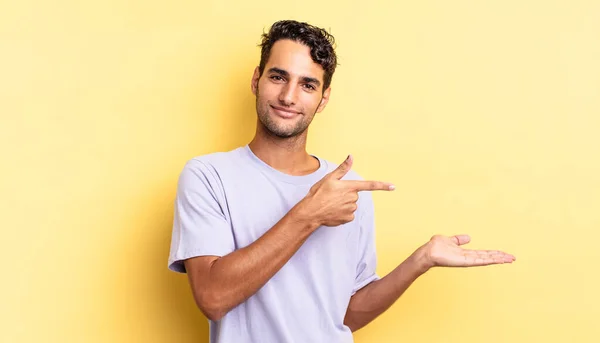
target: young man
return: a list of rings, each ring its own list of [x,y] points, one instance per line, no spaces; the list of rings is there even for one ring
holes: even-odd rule
[[[353,342],[352,332],[366,325],[392,305],[416,278],[434,266],[470,266],[514,262],[514,256],[498,251],[469,251],[459,247],[469,241],[469,236],[434,236],[387,276],[380,278],[376,274],[376,254],[374,244],[374,212],[371,191],[392,191],[394,186],[385,182],[362,180],[352,169],[351,155],[338,166],[305,151],[308,127],[316,113],[325,108],[331,93],[330,83],[337,63],[331,36],[325,31],[307,24],[293,21],[281,21],[274,24],[268,33],[263,35],[261,60],[252,77],[251,88],[256,97],[257,127],[255,136],[249,144],[231,151],[210,154],[190,159],[181,173],[178,185],[169,267],[172,271],[187,272],[196,303],[210,321],[210,343]]]

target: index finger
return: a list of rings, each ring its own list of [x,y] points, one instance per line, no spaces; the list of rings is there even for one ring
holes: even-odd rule
[[[395,189],[394,185],[390,183],[378,181],[353,180],[352,180],[342,180],[342,182],[345,182],[348,187],[357,191],[374,191],[378,190],[391,191]]]

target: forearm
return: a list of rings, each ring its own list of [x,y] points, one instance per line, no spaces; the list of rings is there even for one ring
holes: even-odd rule
[[[318,225],[302,212],[301,203],[295,207],[261,237],[251,244],[214,261],[205,280],[210,281],[203,285],[203,303],[209,306],[208,312],[212,312],[212,316],[218,319],[254,294],[270,279],[277,273],[302,245]]]
[[[387,275],[379,280],[372,282],[354,294],[351,298],[345,318],[344,322],[353,332],[365,326],[389,308],[408,288],[419,276],[426,272],[429,268],[424,262],[423,249],[419,249]]]

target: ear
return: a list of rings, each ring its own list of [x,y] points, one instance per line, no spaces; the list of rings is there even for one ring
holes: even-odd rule
[[[326,106],[329,100],[330,95],[331,91],[331,87],[328,87],[323,94],[323,96],[319,105],[316,112],[318,113],[322,111]]]
[[[253,78],[252,76],[251,83],[251,88],[252,92],[256,97],[258,87],[258,83],[260,76],[259,67],[257,66],[254,71]]]

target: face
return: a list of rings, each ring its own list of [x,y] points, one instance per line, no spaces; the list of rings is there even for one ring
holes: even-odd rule
[[[323,81],[324,71],[322,67],[313,61],[310,55],[310,48],[302,44],[289,40],[279,40],[272,45],[269,60],[268,59],[261,77],[257,66],[252,79],[252,90],[256,97],[256,106],[258,117],[264,128],[274,135],[281,138],[290,138],[304,133],[313,119],[315,114],[322,111],[325,107],[329,99],[330,87],[323,92]]]

